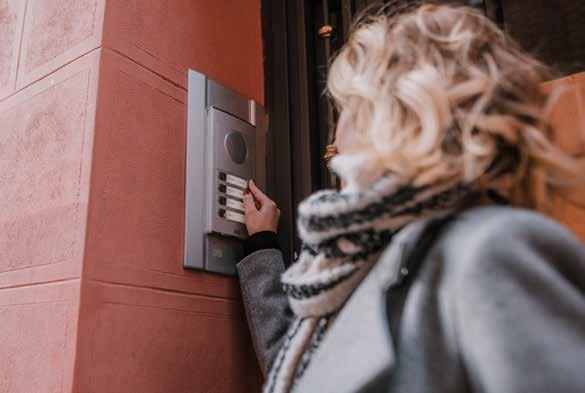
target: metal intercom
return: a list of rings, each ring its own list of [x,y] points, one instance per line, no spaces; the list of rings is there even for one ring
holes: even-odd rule
[[[247,186],[247,181],[256,176],[256,144],[264,116],[264,109],[253,101],[191,69],[188,74],[188,109],[185,212],[184,266],[225,274],[235,274],[235,265],[243,255],[242,241],[247,235],[244,218],[243,193]]]

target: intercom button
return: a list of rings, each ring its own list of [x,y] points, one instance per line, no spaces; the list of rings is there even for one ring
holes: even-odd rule
[[[226,179],[227,183],[231,184],[241,188],[247,188],[248,184],[246,180],[242,178],[233,175],[227,174]]]
[[[229,208],[243,212],[244,212],[244,206],[242,202],[229,198],[226,202],[227,207]]]
[[[226,181],[227,175],[227,174],[223,172],[219,172],[219,179],[223,181]]]
[[[225,210],[222,217],[228,220],[238,222],[244,224],[245,224],[245,216],[242,214],[230,211]]]
[[[243,190],[221,184],[218,187],[218,189],[219,193],[226,194],[232,197],[236,198],[241,201],[243,201]]]
[[[243,200],[243,190],[238,189],[233,187],[227,186],[226,189],[225,193],[230,196],[237,198],[240,200]]]

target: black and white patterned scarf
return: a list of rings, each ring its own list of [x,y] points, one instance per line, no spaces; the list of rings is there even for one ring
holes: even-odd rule
[[[287,270],[282,277],[282,284],[296,318],[289,329],[267,378],[264,393],[290,392],[305,371],[334,317],[374,264],[383,250],[390,242],[395,233],[414,220],[447,213],[458,207],[462,200],[473,193],[475,187],[462,184],[447,184],[416,187],[399,184],[393,176],[376,173],[362,174],[357,168],[363,167],[359,157],[334,158],[333,162],[334,169],[350,184],[341,191],[329,190],[318,192],[300,204],[298,212],[298,229],[303,245],[298,261]]]

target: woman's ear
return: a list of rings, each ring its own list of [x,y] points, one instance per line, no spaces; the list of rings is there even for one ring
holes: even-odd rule
[[[384,172],[383,166],[372,152],[364,151],[348,154],[340,154],[334,157],[331,161],[331,168],[341,179],[343,186],[343,191],[354,192],[363,190],[370,186],[373,182],[382,176]]]
[[[351,117],[353,112],[347,110],[343,110],[340,115],[337,123],[335,135],[335,143],[337,150],[341,154],[356,150],[356,148],[363,144],[363,142],[359,134],[359,130],[355,128]]]

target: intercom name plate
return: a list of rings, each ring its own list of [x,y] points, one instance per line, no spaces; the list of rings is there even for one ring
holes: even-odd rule
[[[231,186],[223,184],[218,185],[218,191],[220,194],[224,194],[232,197],[237,199],[241,201],[243,198],[243,190],[238,188],[235,188]]]
[[[234,185],[241,188],[247,188],[247,182],[246,180],[236,176],[230,174],[226,174],[226,182],[230,185]]]
[[[244,206],[242,202],[230,198],[226,198],[225,203],[225,205],[229,208],[237,211],[238,212],[244,213]]]

